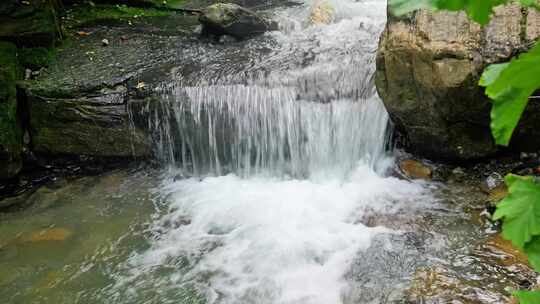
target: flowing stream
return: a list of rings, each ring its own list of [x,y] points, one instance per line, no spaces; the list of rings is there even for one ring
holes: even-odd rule
[[[150,128],[154,131],[157,155],[176,175],[176,181],[165,180],[160,191],[167,195],[167,211],[151,226],[154,236],[148,249],[132,256],[126,266],[129,274],[121,278],[115,291],[130,286],[133,294],[117,293],[118,299],[131,296],[136,299],[140,293],[156,283],[163,292],[185,286],[193,287],[210,303],[341,303],[353,298],[346,275],[359,251],[367,250],[376,235],[398,233],[382,226],[368,227],[360,222],[367,210],[395,210],[418,207],[429,198],[422,186],[385,176],[392,161],[388,145],[389,123],[387,114],[375,91],[372,79],[377,42],[385,20],[385,1],[352,1],[342,0],[325,3],[334,21],[329,24],[309,24],[309,14],[322,5],[320,1],[273,12],[281,22],[283,31],[240,45],[248,50],[247,66],[235,64],[236,48],[222,50],[212,58],[202,51],[206,63],[200,74],[181,74],[176,83],[163,88],[164,103],[148,115]],[[155,279],[165,266],[180,269],[168,278]],[[233,72],[223,77],[223,69]]]
[[[325,5],[332,17],[329,23],[312,24],[309,18],[321,1],[306,1],[303,5],[272,9],[268,13],[280,23],[280,30],[247,41],[218,43],[204,41],[180,52],[185,64],[173,71],[174,82],[162,84],[160,103],[133,110],[151,132],[159,169],[117,171],[98,177],[89,177],[43,188],[25,199],[34,203],[24,214],[0,215],[0,298],[5,303],[135,303],[296,304],[399,303],[418,268],[440,263],[457,267],[456,274],[480,269],[466,266],[477,261],[466,253],[479,233],[461,213],[434,194],[434,184],[401,180],[390,175],[394,164],[388,116],[374,88],[373,77],[378,39],[386,21],[386,2],[378,0],[330,0]],[[507,299],[482,287],[471,291],[494,303]],[[482,278],[480,274],[469,274],[471,280]]]

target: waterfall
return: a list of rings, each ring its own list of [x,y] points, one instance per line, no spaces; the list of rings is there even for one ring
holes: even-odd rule
[[[383,155],[386,142],[388,117],[379,99],[374,95],[365,99],[339,99],[326,103],[298,100],[296,91],[289,87],[270,88],[258,85],[236,85],[184,86],[175,87],[165,98],[162,106],[169,110],[169,118],[158,133],[157,154],[161,162],[182,168],[186,172],[199,176],[209,174],[220,175],[232,172],[240,176],[267,174],[274,176],[311,177],[315,175],[342,174],[349,172],[361,161],[374,168]],[[155,116],[159,121],[164,116]]]
[[[127,273],[114,288],[116,298],[130,301],[151,296],[155,288],[166,294],[178,294],[180,304],[187,290],[200,296],[208,303],[239,304],[329,304],[350,303],[370,303],[370,293],[348,291],[349,283],[345,276],[358,252],[369,248],[372,236],[390,231],[383,227],[366,227],[359,219],[372,211],[398,212],[400,204],[410,207],[421,200],[422,187],[381,174],[388,165],[388,116],[374,89],[373,77],[378,36],[383,28],[386,9],[384,1],[341,1],[332,1],[336,12],[331,24],[306,24],[313,3],[281,9],[272,12],[283,28],[279,31],[247,41],[226,44],[204,43],[188,51],[182,67],[175,71],[173,83],[164,84],[159,102],[144,109],[154,142],[156,156],[160,163],[180,171],[183,178],[166,177],[160,190],[166,208],[150,226],[149,248],[133,255],[126,267]]]
[[[378,171],[383,167],[388,139],[388,116],[375,90],[373,80],[377,43],[383,24],[379,11],[371,8],[383,9],[382,1],[334,1],[336,23],[326,25],[305,25],[302,20],[308,20],[306,7],[287,9],[275,13],[280,19],[281,31],[258,39],[226,45],[207,44],[190,53],[191,57],[185,60],[187,67],[177,73],[173,82],[163,85],[159,104],[147,108],[148,126],[152,134],[156,157],[162,165],[180,169],[184,176],[216,176],[232,173],[244,177],[256,175],[285,176],[296,178],[313,178],[319,176],[345,176],[361,162]]]

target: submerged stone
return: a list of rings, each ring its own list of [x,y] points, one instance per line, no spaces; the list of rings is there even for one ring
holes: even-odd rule
[[[203,26],[203,32],[207,34],[211,34],[219,36],[225,35],[229,35],[239,39],[247,38],[261,34],[268,31],[277,29],[277,24],[265,17],[261,14],[233,3],[218,3],[209,6],[203,9],[199,19]]]
[[[414,179],[431,179],[432,173],[432,169],[421,162],[412,159],[408,159],[400,162],[399,166],[403,173],[408,177]]]
[[[52,228],[48,229],[45,229],[33,232],[29,236],[26,240],[30,242],[53,241],[63,241],[67,239],[72,236],[73,232],[65,228]]]

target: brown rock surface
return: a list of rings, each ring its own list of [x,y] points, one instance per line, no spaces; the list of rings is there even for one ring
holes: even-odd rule
[[[390,16],[387,26],[381,38],[377,61],[376,80],[378,91],[398,129],[405,135],[407,147],[415,153],[437,160],[461,160],[482,157],[492,154],[497,150],[490,132],[490,103],[477,83],[483,70],[488,64],[507,61],[514,55],[527,49],[540,34],[540,15],[536,12],[523,10],[516,4],[497,9],[491,23],[484,28],[470,21],[464,13],[419,11],[409,16],[401,18]],[[521,150],[540,149],[540,132],[533,127],[540,123],[540,105],[531,103],[527,109],[512,142],[512,146]]]

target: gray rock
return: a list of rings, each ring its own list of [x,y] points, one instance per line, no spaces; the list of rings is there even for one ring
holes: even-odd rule
[[[152,88],[170,76],[170,70],[179,53],[185,48],[187,39],[181,31],[170,32],[163,29],[190,21],[185,26],[187,30],[197,25],[197,19],[179,16],[157,18],[149,24],[142,21],[129,26],[98,27],[84,29],[93,33],[91,36],[75,38],[69,47],[59,50],[57,56],[47,69],[36,78],[19,84],[20,88],[26,92],[29,109],[29,131],[32,151],[38,155],[86,155],[98,157],[146,157],[150,155],[152,148],[149,134],[132,120],[130,109],[133,103],[149,103],[153,93]],[[102,47],[102,39],[107,39],[110,43],[108,47]]]
[[[540,33],[540,14],[532,10],[524,12],[517,4],[496,9],[492,22],[484,28],[470,21],[464,13],[419,11],[406,17],[399,18],[391,16],[381,39],[377,59],[376,83],[378,91],[399,131],[405,135],[407,148],[412,152],[436,160],[464,160],[488,156],[497,151],[490,132],[490,102],[477,83],[483,70],[488,64],[507,61],[517,53],[527,49]],[[540,146],[540,130],[534,127],[540,124],[540,103],[530,103],[510,145],[516,150],[537,150]]]
[[[247,38],[261,34],[267,31],[277,29],[277,24],[258,13],[233,3],[218,3],[209,6],[202,10],[199,20],[203,26],[203,33],[217,35],[217,36],[228,35],[240,39]]]

